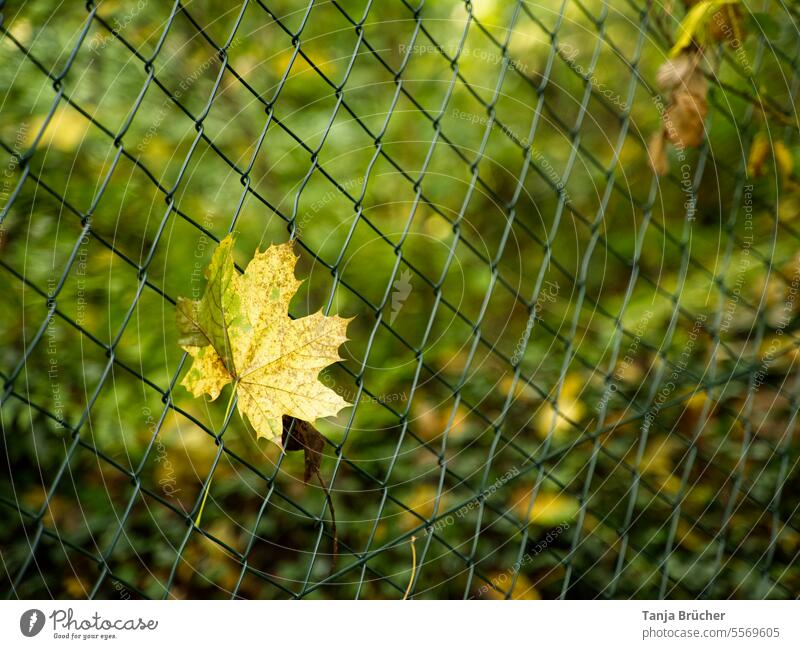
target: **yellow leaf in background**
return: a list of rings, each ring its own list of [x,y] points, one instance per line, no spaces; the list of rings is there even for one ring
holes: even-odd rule
[[[788,180],[791,176],[793,172],[793,155],[783,141],[776,141],[773,150],[773,154],[779,174],[783,180]]]
[[[701,409],[705,403],[707,396],[704,392],[700,391],[691,396],[686,402],[685,410],[689,410],[694,411],[699,413]]]
[[[321,370],[340,359],[337,348],[346,341],[346,329],[350,320],[318,313],[292,321],[288,314],[289,303],[301,283],[293,275],[297,259],[290,243],[270,247],[263,253],[257,251],[242,276],[235,271],[232,253],[233,237],[229,234],[218,246],[206,271],[207,287],[201,300],[178,299],[177,310],[179,343],[195,360],[182,383],[194,396],[208,395],[215,400],[227,384],[233,383],[240,413],[247,417],[257,434],[281,446],[283,414],[311,423],[321,417],[333,416],[350,403],[317,379]]]
[[[650,441],[642,457],[640,469],[643,474],[649,476],[665,493],[674,494],[678,492],[680,485],[680,477],[677,471],[673,457],[680,457],[681,445],[673,438],[661,438]]]
[[[51,148],[64,152],[75,151],[87,135],[91,126],[90,122],[74,109],[62,105],[53,115],[38,144],[38,149],[47,150]],[[27,131],[26,147],[32,145],[45,123],[46,115],[33,119]]]
[[[694,552],[699,551],[708,546],[708,540],[704,539],[700,534],[697,527],[691,524],[682,518],[679,517],[676,538],[676,542],[680,545]]]
[[[417,486],[408,498],[408,508],[425,517],[430,517],[433,513],[436,496],[438,489],[436,486],[429,484],[422,484]],[[414,517],[418,524],[419,519]]]
[[[411,511],[404,511],[400,514],[398,523],[402,529],[407,531],[419,526],[421,522],[419,516],[426,518],[432,517],[434,513],[434,508],[438,491],[438,487],[428,483],[424,483],[414,488],[412,492],[406,497],[406,504]],[[446,493],[442,493],[439,501],[438,512],[440,513],[444,511],[448,508],[448,498]],[[447,520],[441,519],[440,525],[448,525]]]
[[[777,206],[778,219],[783,222],[791,222],[796,220],[800,214],[800,192],[794,191],[784,194]]]
[[[290,79],[302,75],[312,75],[305,78],[312,78],[315,73],[314,68],[304,57],[299,55],[294,55],[294,48],[285,48],[279,53],[270,57],[267,62],[275,73],[280,76],[284,75],[291,63]],[[306,54],[320,72],[324,73],[329,71],[336,62],[330,58],[330,55],[319,51],[307,50],[304,47]]]
[[[748,156],[747,172],[750,177],[757,178],[763,176],[766,172],[765,165],[771,154],[775,161],[775,166],[780,177],[785,181],[791,178],[793,171],[793,155],[783,141],[777,140],[771,143],[767,133],[759,132],[754,138]]]
[[[795,347],[794,341],[790,338],[786,340],[786,337],[781,335],[774,335],[770,336],[765,336],[760,348],[760,353],[762,357],[771,359],[770,367],[786,360],[784,356],[789,349]]]
[[[800,534],[787,526],[784,526],[780,531],[778,537],[778,543],[785,552],[790,553],[796,552],[799,544],[800,546]]]
[[[764,166],[769,155],[770,151],[769,142],[765,133],[759,132],[753,139],[748,156],[747,170],[748,176],[756,178],[764,175]]]
[[[644,474],[667,474],[671,473],[674,467],[672,458],[673,454],[677,454],[681,449],[682,445],[673,438],[669,437],[664,437],[651,440],[642,456],[640,468]]]
[[[579,505],[577,499],[567,493],[542,488],[538,492],[533,507],[528,516],[528,523],[545,526],[555,526],[573,520],[579,511]],[[514,506],[517,513],[520,517],[524,518],[528,512],[532,493],[531,489],[523,489],[514,491]]]
[[[538,400],[538,395],[531,385],[521,378],[514,382],[514,377],[506,375],[501,381],[500,386],[501,391],[506,397],[510,394],[513,387],[513,400],[529,403]]]
[[[412,400],[411,404],[412,412],[412,421],[415,431],[425,439],[430,440],[439,437],[443,432],[439,427],[439,419],[435,406],[423,397],[419,397]]]
[[[470,411],[460,403],[454,413],[451,402],[435,405],[421,397],[412,400],[412,408],[414,429],[421,437],[427,440],[440,440],[446,431],[449,439],[460,439],[469,431]]]
[[[71,576],[64,580],[64,588],[69,597],[76,599],[83,599],[88,598],[92,588],[91,584],[84,582],[80,576]]]
[[[426,234],[438,240],[448,240],[453,237],[453,228],[452,224],[435,214],[428,214],[426,218],[421,222],[423,223],[422,227]]]
[[[285,49],[267,59],[267,62],[270,66],[275,74],[282,76],[292,62],[293,54],[293,48],[285,48]],[[297,66],[305,64],[306,68],[309,69],[307,63],[304,61]],[[297,58],[302,59],[298,54]]]
[[[19,42],[25,46],[29,46],[31,37],[33,34],[33,29],[29,20],[19,17],[15,17],[10,23],[6,19],[5,26],[9,33]],[[16,50],[17,46],[10,38],[5,38],[1,40],[9,50]]]
[[[679,26],[675,43],[669,54],[670,59],[678,56],[685,48],[689,47],[694,39],[700,36],[701,30],[706,26],[708,18],[711,14],[711,10],[715,10],[725,5],[737,3],[740,0],[703,0],[692,7],[688,12]]]
[[[580,401],[579,396],[584,383],[581,377],[576,374],[570,374],[565,378],[558,401],[558,407],[554,408],[550,402],[545,402],[540,408],[536,418],[536,431],[543,437],[549,433],[555,417],[553,432],[554,436],[559,437],[571,429],[575,430],[572,422],[578,423],[586,412],[585,405]]]
[[[504,5],[502,0],[484,0],[472,4],[471,9],[472,16],[482,23],[492,25],[496,25],[502,23],[502,12]],[[450,18],[453,21],[463,21],[467,17],[467,13],[464,8],[463,3],[455,3]]]

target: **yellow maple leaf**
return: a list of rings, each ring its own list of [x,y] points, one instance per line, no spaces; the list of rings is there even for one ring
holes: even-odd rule
[[[264,252],[257,251],[242,275],[236,272],[232,256],[233,236],[229,234],[218,246],[206,271],[207,287],[201,300],[179,298],[177,308],[179,343],[195,360],[181,383],[195,396],[209,395],[213,401],[230,382],[237,395],[239,412],[248,419],[259,438],[264,437],[280,446],[284,415],[310,422],[322,417],[333,416],[350,404],[334,391],[318,380],[319,371],[341,359],[337,348],[346,341],[346,329],[351,319],[325,315],[321,312],[293,320],[288,316],[288,307],[301,282],[295,278],[294,271],[297,259],[291,243],[271,246]]]

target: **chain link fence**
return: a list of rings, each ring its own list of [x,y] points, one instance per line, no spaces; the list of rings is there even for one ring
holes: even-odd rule
[[[790,167],[797,140],[798,7],[782,2],[742,3],[742,16],[764,11],[784,32],[749,31],[736,48],[719,45],[707,52],[708,112],[701,146],[673,152],[668,174],[654,175],[646,149],[666,103],[655,81],[685,10],[681,4],[631,0],[261,1],[133,2],[4,3],[0,28],[0,145],[4,154],[0,211],[2,431],[0,585],[8,597],[175,598],[604,598],[795,597],[800,589],[797,442],[800,256],[796,183]],[[318,310],[354,317],[342,362],[320,377],[354,404],[338,418],[318,424],[327,439],[322,466],[335,507],[339,557],[333,562],[331,517],[324,490],[302,481],[302,457],[256,441],[238,417],[225,418],[224,404],[193,399],[178,383],[188,367],[174,324],[176,296],[200,296],[204,269],[218,241],[233,230],[240,268],[259,246],[295,239],[304,284],[290,311],[296,317]],[[751,150],[760,137],[774,154],[754,170]],[[209,496],[200,525],[193,524],[207,490]]]

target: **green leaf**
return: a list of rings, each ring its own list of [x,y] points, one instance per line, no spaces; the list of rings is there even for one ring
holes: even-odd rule
[[[769,41],[778,41],[783,40],[784,34],[778,22],[773,17],[766,13],[762,12],[756,12],[748,15],[748,19],[751,25],[751,31],[756,34],[763,34]]]

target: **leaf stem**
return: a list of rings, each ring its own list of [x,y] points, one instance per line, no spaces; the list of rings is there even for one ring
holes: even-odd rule
[[[408,585],[404,594],[403,600],[407,600],[411,590],[414,580],[416,572],[416,550],[415,545],[416,537],[412,535],[411,539],[410,539],[412,555],[412,569],[411,574]]]
[[[234,399],[238,385],[239,379],[236,379],[233,384],[231,394],[228,403],[226,407],[226,412],[223,421],[223,425],[230,415],[233,404]]]
[[[213,479],[213,472],[204,488],[204,495],[196,518],[194,524],[196,528],[200,528],[200,523],[209,493],[211,483]],[[228,419],[231,412],[238,383],[238,378],[233,384],[231,394],[226,408],[226,412],[223,421],[223,427]]]
[[[336,517],[332,497],[331,499],[330,491],[318,468],[314,468],[314,472],[324,492],[331,514],[331,523],[333,539],[332,538],[333,545],[331,567],[331,573],[335,568],[338,556],[338,537],[336,525]]]

